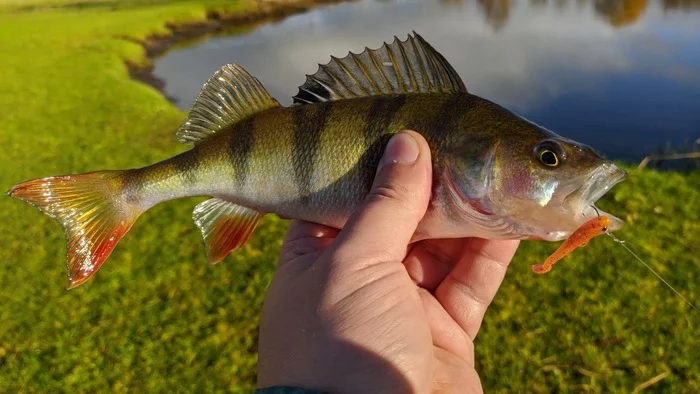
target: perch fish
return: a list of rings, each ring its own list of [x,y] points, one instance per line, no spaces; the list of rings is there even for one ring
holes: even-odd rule
[[[194,208],[193,219],[203,235],[208,262],[217,263],[233,250],[245,244],[264,215],[270,213],[340,228],[368,193],[382,152],[390,137],[404,129],[416,130],[428,140],[433,158],[433,191],[428,212],[420,223],[413,240],[432,238],[478,237],[492,239],[537,239],[553,241],[566,238],[593,215],[592,204],[627,175],[586,145],[564,138],[486,99],[470,94],[454,68],[416,32],[403,41],[397,39],[377,49],[333,59],[307,78],[289,107],[284,107],[268,94],[260,82],[238,65],[225,65],[204,85],[176,138],[193,146],[190,150],[144,168],[101,171],[31,180],[12,187],[7,195],[26,201],[59,222],[67,236],[67,262],[70,287],[78,286],[93,276],[142,212],[163,201],[194,196],[212,197]],[[622,227],[622,221],[608,214],[611,232]]]

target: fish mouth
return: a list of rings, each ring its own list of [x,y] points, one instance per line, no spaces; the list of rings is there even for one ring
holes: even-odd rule
[[[581,186],[575,190],[566,198],[576,210],[575,220],[578,226],[597,216],[606,216],[610,219],[611,224],[608,230],[613,232],[620,229],[624,226],[624,221],[597,208],[594,204],[609,191],[614,186],[623,180],[627,177],[627,172],[617,167],[611,162],[606,162],[591,173]]]

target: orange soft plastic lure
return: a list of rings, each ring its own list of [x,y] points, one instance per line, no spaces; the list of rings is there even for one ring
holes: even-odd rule
[[[585,246],[589,240],[607,231],[611,223],[610,219],[605,216],[600,216],[586,222],[567,238],[554,253],[547,258],[543,264],[533,265],[532,270],[538,274],[543,274],[549,272],[554,264],[580,246]]]

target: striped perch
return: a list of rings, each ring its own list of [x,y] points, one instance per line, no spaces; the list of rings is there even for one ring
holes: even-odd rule
[[[368,192],[385,145],[392,135],[404,129],[416,130],[428,140],[433,156],[434,184],[430,207],[413,239],[478,236],[482,238],[559,240],[566,237],[590,216],[590,207],[608,188],[623,178],[625,173],[596,154],[591,148],[564,138],[489,101],[468,93],[464,83],[446,60],[415,32],[408,39],[332,60],[308,77],[294,98],[295,105],[285,108],[269,95],[260,82],[238,65],[225,65],[205,84],[185,122],[177,132],[179,142],[195,144],[190,150],[144,168],[52,177],[24,182],[9,189],[8,195],[31,203],[60,223],[66,234],[70,287],[76,287],[92,277],[142,212],[163,201],[193,196],[213,197],[195,207],[193,217],[204,238],[208,261],[213,264],[225,258],[231,251],[244,245],[266,212],[340,228]],[[613,217],[612,230],[621,227],[621,221]]]

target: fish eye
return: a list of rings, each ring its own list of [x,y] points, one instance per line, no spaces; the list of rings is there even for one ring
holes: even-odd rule
[[[564,158],[564,152],[561,146],[557,143],[553,141],[549,140],[543,142],[538,145],[535,151],[537,159],[544,165],[548,167],[558,167],[562,162]]]
[[[552,151],[548,149],[544,149],[540,151],[538,156],[540,161],[541,162],[546,165],[551,167],[555,167],[559,165],[559,159],[556,154]]]

